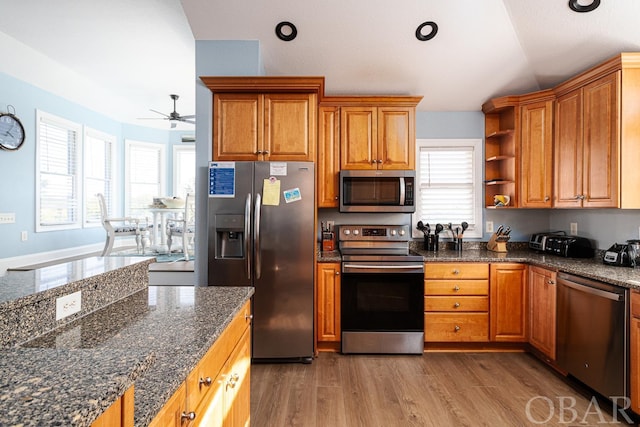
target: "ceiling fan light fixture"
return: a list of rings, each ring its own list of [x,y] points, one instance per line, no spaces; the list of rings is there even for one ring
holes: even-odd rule
[[[426,21],[419,25],[416,30],[415,33],[416,38],[421,41],[426,41],[430,40],[435,37],[438,31],[438,26],[435,22],[431,21]],[[423,29],[426,27],[430,27],[430,32],[426,34],[423,33]]]
[[[579,13],[583,13],[590,12],[596,9],[600,4],[600,0],[592,0],[590,4],[586,5],[580,4],[579,0],[569,0],[568,4],[570,9],[574,11]]]

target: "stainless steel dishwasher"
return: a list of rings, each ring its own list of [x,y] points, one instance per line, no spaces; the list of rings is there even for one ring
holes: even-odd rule
[[[557,277],[557,364],[573,376],[605,397],[611,398],[615,396],[629,397],[627,380],[628,364],[628,289],[560,272]]]

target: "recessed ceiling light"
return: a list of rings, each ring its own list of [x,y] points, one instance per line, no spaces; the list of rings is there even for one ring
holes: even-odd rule
[[[587,12],[589,12],[595,10],[600,4],[600,0],[592,0],[590,4],[584,5],[586,4],[580,4],[580,0],[569,0],[568,4],[571,10],[582,13]]]
[[[435,22],[431,21],[426,21],[417,27],[415,34],[417,39],[421,41],[426,41],[432,39],[437,34],[438,30],[438,26]],[[431,31],[425,35],[422,30],[426,27],[430,27]]]
[[[285,21],[281,21],[275,28],[275,32],[278,38],[284,41],[290,41],[294,39],[297,35],[297,29],[293,23]]]

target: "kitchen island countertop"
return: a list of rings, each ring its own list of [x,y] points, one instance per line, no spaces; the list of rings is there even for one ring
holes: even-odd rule
[[[40,426],[53,425],[89,425],[102,411],[85,411],[75,415],[82,421],[72,424],[56,424],[56,411],[41,408],[50,406],[22,404],[21,396],[25,393],[40,394],[55,406],[65,399],[64,408],[79,407],[83,401],[97,399],[96,393],[104,394],[92,380],[92,369],[77,369],[64,361],[67,356],[91,366],[93,362],[122,381],[114,387],[123,391],[134,383],[135,426],[146,426],[176,390],[244,304],[253,295],[253,287],[238,287],[152,286],[24,344],[19,348],[9,349],[4,353],[12,356],[0,360],[0,369],[8,373],[13,369],[11,362],[15,357],[24,356],[26,361],[31,360],[36,370],[57,371],[55,377],[74,382],[72,390],[79,391],[68,395],[57,395],[63,388],[55,387],[49,388],[48,377],[39,382],[24,381],[21,385],[28,389],[21,394],[11,393],[0,387],[0,413],[4,414],[16,407],[20,408],[20,420]],[[99,405],[104,411],[119,395],[108,391],[111,401],[102,399]],[[17,364],[20,375],[29,376],[29,365]],[[101,362],[102,357],[110,362]]]

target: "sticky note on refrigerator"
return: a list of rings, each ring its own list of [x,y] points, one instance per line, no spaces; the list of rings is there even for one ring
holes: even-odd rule
[[[262,204],[265,205],[278,206],[280,201],[280,180],[273,177],[263,180],[263,199]]]

